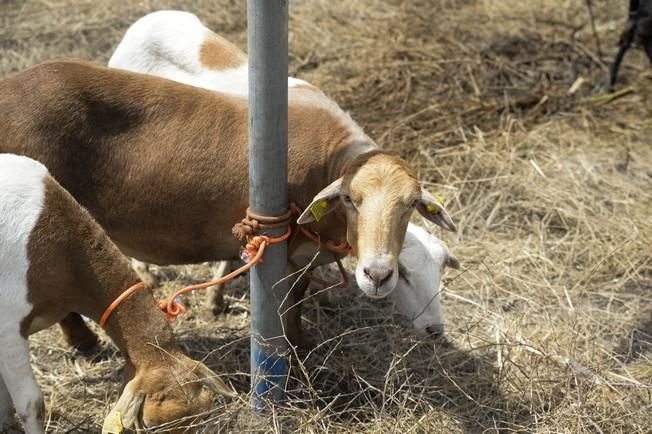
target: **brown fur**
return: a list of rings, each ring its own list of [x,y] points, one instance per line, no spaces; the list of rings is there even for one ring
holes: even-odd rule
[[[68,60],[45,63],[0,81],[0,131],[0,151],[27,155],[45,164],[53,175],[95,218],[124,253],[144,261],[160,264],[178,264],[238,258],[240,243],[231,236],[231,226],[243,217],[248,204],[247,98],[206,90],[147,75],[109,69],[88,62]],[[358,128],[352,135],[353,121],[322,93],[312,88],[299,87],[289,89],[288,175],[290,200],[305,208],[322,188],[339,177],[348,162],[376,147]],[[367,231],[357,233],[358,218],[343,208],[310,225],[324,237],[339,242],[346,238],[356,248],[359,235],[367,236]],[[360,195],[372,190],[359,174],[373,175],[375,166],[382,174],[377,180],[392,172],[387,167],[396,163],[398,173],[408,166],[397,157],[372,163],[373,157],[364,165],[368,170],[348,178],[346,187],[353,192],[355,183],[361,183]],[[386,204],[383,212],[377,207],[360,217],[360,223],[368,227],[395,223],[391,214],[396,208],[394,204]],[[288,251],[295,263],[304,264],[316,249],[314,244],[298,235]],[[405,233],[402,220],[394,232],[370,233],[372,237],[391,236],[396,238],[386,247],[397,257]],[[334,261],[335,256],[327,252],[318,258],[315,266]],[[405,176],[408,195],[413,193],[412,177],[407,171]],[[361,247],[380,245],[376,241],[360,242]]]
[[[350,195],[356,211],[347,213],[347,221],[348,239],[354,242],[352,246],[358,255],[376,252],[384,252],[391,255],[397,259],[403,243],[408,222],[411,215],[412,206],[420,197],[420,185],[406,163],[397,156],[382,152],[372,152],[352,161],[350,167],[346,169],[342,189],[344,193]]]
[[[208,68],[219,70],[234,68],[246,63],[247,57],[243,51],[222,37],[212,32],[201,45],[199,58],[201,63]]]
[[[247,158],[247,106],[244,98],[216,93],[150,76],[105,68],[83,61],[59,61],[39,65],[0,82],[0,109],[5,114],[0,120],[0,151],[27,155],[45,164],[53,175],[99,222],[124,253],[143,260],[160,264],[175,264],[237,258],[240,244],[230,235],[231,226],[245,214],[248,196]],[[289,110],[289,199],[305,207],[320,188],[329,182],[329,173],[339,175],[341,163],[336,157],[348,143],[349,131],[327,109],[291,104]],[[317,227],[332,239],[343,240],[346,229],[339,224],[327,226],[333,220],[329,215]]]
[[[21,333],[26,336],[59,321],[71,312],[81,313],[97,321],[108,305],[127,288],[139,280],[128,261],[89,214],[51,177],[45,177],[45,197],[43,210],[30,236],[27,249],[30,266],[28,273],[29,301],[33,306],[32,312],[21,323]],[[199,381],[202,377],[193,372],[197,363],[180,352],[172,331],[154,299],[150,289],[142,289],[117,307],[107,322],[106,331],[120,348],[135,370],[136,390],[143,395],[143,419],[148,426],[201,412],[210,406],[211,394]],[[171,371],[179,378],[172,378]]]

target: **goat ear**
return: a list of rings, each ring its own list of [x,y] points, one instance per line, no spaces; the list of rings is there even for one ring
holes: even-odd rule
[[[237,393],[228,385],[213,371],[201,362],[197,362],[197,365],[195,371],[199,378],[202,384],[214,393],[229,397],[236,397]]]
[[[421,188],[421,198],[417,205],[417,211],[428,220],[450,231],[454,232],[458,231],[456,227],[444,206],[442,202],[434,197],[428,192],[425,189]]]
[[[446,255],[445,266],[455,269],[459,269],[460,267],[460,263],[459,261],[454,254],[447,249],[446,250]]]
[[[339,196],[343,178],[338,178],[318,193],[313,199],[309,206],[308,206],[297,220],[297,224],[303,224],[318,221],[325,215],[333,211],[339,204]]]
[[[139,418],[142,406],[145,398],[144,394],[138,392],[138,379],[134,377],[126,386],[121,396],[116,404],[107,416],[104,421],[102,429],[102,434],[120,434],[124,428],[129,429],[139,428],[141,425]]]

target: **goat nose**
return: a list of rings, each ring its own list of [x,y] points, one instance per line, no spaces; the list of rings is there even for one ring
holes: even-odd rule
[[[369,266],[364,268],[364,272],[367,277],[374,282],[376,288],[380,287],[384,283],[389,279],[390,279],[393,273],[392,269],[388,267]]]

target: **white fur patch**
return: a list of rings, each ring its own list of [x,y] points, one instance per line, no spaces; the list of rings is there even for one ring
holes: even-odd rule
[[[109,66],[163,77],[176,81],[220,92],[244,96],[248,95],[248,66],[246,62],[236,68],[219,70],[206,67],[199,61],[199,49],[206,38],[214,33],[204,26],[194,14],[177,11],[162,11],[146,15],[131,26],[110,61]],[[410,276],[409,283],[403,279],[399,279],[395,290],[391,292],[400,313],[411,319],[415,328],[421,330],[443,323],[439,294],[441,277],[446,259],[447,250],[437,238],[418,226],[410,223],[399,261]],[[356,123],[333,101],[318,90],[305,87],[310,85],[303,80],[288,77],[289,96],[292,103],[324,109],[334,113],[351,132],[351,139],[366,143],[373,143]]]
[[[398,311],[409,319],[418,331],[425,332],[427,327],[434,329],[443,328],[444,322],[440,299],[441,279],[447,256],[447,250],[440,240],[422,228],[414,224],[409,223],[406,236],[399,258],[399,262],[407,280],[399,278],[395,289],[390,295],[396,305]]]
[[[196,16],[188,12],[176,11],[158,11],[147,15],[136,21],[128,30],[108,63],[109,67],[154,75],[194,86],[224,93],[244,96],[248,95],[248,63],[243,63],[234,68],[222,69],[209,68],[200,61],[199,53],[203,43],[216,34],[206,28]],[[307,85],[305,81],[294,78],[288,78],[288,87]]]
[[[158,11],[147,15],[136,21],[128,30],[108,63],[109,67],[153,75],[190,85],[232,95],[248,96],[248,63],[245,62],[235,68],[221,69],[209,68],[200,61],[200,49],[203,43],[216,34],[204,26],[196,16],[188,12],[176,11]],[[319,107],[334,113],[351,132],[351,140],[372,142],[363,132],[361,128],[333,101],[317,89],[307,89],[312,85],[298,78],[288,77],[288,89],[299,88],[295,91],[288,93],[292,103]]]
[[[27,301],[27,273],[29,266],[27,247],[30,235],[42,211],[44,199],[44,179],[48,174],[47,169],[41,164],[26,157],[9,154],[0,154],[0,310],[6,311],[11,319],[3,320],[8,317],[4,314],[2,322],[15,324],[24,318],[31,310],[31,306]]]
[[[213,33],[203,25],[195,15],[180,11],[159,11],[147,15],[136,21],[128,30],[108,63],[109,67],[154,75],[194,86],[232,94],[247,95],[247,64],[224,70],[211,70],[201,63],[199,55],[201,46]]]
[[[42,432],[42,422],[39,418],[41,401],[41,393],[31,369],[27,340],[20,335],[20,322],[32,311],[32,306],[28,299],[27,273],[29,268],[29,262],[27,248],[30,235],[42,212],[44,200],[44,179],[48,174],[47,169],[41,164],[26,157],[9,154],[0,154],[0,349],[0,373],[12,398],[16,409],[23,420],[27,432]]]

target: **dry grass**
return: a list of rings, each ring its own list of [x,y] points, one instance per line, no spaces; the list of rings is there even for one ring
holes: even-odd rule
[[[337,310],[328,311],[309,304],[304,320],[310,336],[322,345],[294,366],[290,406],[263,420],[250,417],[244,396],[248,381],[248,300],[244,280],[234,285],[238,304],[226,318],[216,320],[200,305],[175,325],[181,343],[194,357],[207,357],[210,366],[227,373],[243,395],[243,401],[221,403],[204,422],[205,431],[398,432],[431,432],[644,433],[652,431],[652,168],[650,82],[645,59],[636,50],[627,55],[619,84],[631,90],[619,98],[604,98],[605,69],[626,13],[624,1],[595,2],[596,25],[606,57],[597,55],[584,1],[360,0],[301,1],[291,2],[291,72],[320,86],[352,114],[383,147],[394,149],[412,161],[429,187],[445,196],[460,230],[458,235],[441,234],[464,264],[460,272],[448,272],[443,299],[448,320],[448,344],[419,339],[390,315],[390,306],[363,298],[353,289],[340,291]],[[38,1],[0,0],[0,75],[52,58],[72,55],[105,63],[129,24],[150,10],[179,7],[197,13],[208,25],[244,47],[245,43],[245,1],[76,1],[64,0]],[[49,404],[49,432],[95,432],[118,393],[120,358],[110,345],[92,362],[68,349],[55,329],[33,337],[34,363]],[[166,288],[202,278],[205,267],[177,267],[178,276]],[[567,92],[580,76],[585,82],[573,96]]]

